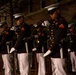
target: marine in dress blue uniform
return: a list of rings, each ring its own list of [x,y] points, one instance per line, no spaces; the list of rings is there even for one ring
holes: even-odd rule
[[[13,38],[14,32],[10,30],[10,29],[5,21],[1,21],[3,22],[0,22],[0,27],[1,27],[3,31],[2,30],[1,37],[0,46],[1,50],[0,48],[0,53],[2,54],[3,66],[5,75],[12,75],[12,59],[10,53],[9,55],[10,49],[13,45]]]
[[[49,14],[51,18],[51,20],[49,20],[50,24],[49,28],[50,32],[50,40],[49,38],[50,42],[48,42],[48,46],[49,44],[48,49],[48,50],[44,55],[44,57],[50,54],[51,58],[52,71],[52,75],[67,75],[67,69],[66,64],[67,52],[68,54],[67,47],[66,39],[67,33],[68,25],[66,21],[60,14],[60,10],[59,10],[57,5],[53,4],[55,5],[53,5],[49,8],[47,9]]]
[[[36,57],[38,64],[38,75],[46,75],[45,64],[45,58],[43,56],[44,52],[48,51],[47,50],[47,33],[43,30],[43,26],[41,24],[43,23],[40,22],[36,25],[38,25],[36,29],[37,31],[35,35],[34,36],[34,42],[33,40],[34,44],[33,43],[34,47],[32,50],[36,52]]]
[[[17,52],[18,61],[19,65],[20,75],[29,75],[29,63],[28,56],[31,49],[31,40],[30,42],[31,31],[30,26],[29,28],[28,24],[24,23],[24,19],[23,15],[19,14],[15,14],[14,17],[16,21],[17,26],[17,30],[16,30],[18,34],[18,37],[16,42],[13,48],[12,47],[10,53],[12,53],[15,49]]]
[[[72,70],[71,71],[74,73],[74,72],[76,72],[76,54],[75,54],[76,53],[76,29],[75,28],[76,28],[75,24],[73,23],[68,24],[68,34],[67,34],[67,37],[68,37],[68,51],[70,56],[71,64],[72,64]],[[76,73],[75,74],[76,74]]]

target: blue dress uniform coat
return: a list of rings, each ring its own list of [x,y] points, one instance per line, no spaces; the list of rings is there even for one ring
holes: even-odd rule
[[[0,45],[1,49],[1,54],[8,54],[7,45],[9,46],[9,50],[10,52],[10,48],[13,47],[13,42],[14,32],[12,30],[11,31],[9,27],[8,29],[2,32],[1,37]]]
[[[72,50],[70,51],[75,51],[76,53],[76,33],[70,33],[69,31],[68,42],[68,48]]]
[[[35,52],[39,53],[43,53],[47,51],[47,33],[44,31],[42,31],[39,36],[38,31],[36,35],[37,35],[37,38],[34,38],[34,43],[33,44],[35,45],[33,46],[37,48],[37,51]],[[44,47],[44,50],[42,50],[42,47]]]
[[[31,30],[29,26],[26,24],[24,22],[21,26],[17,27],[16,33],[18,34],[18,37],[14,47],[15,47],[15,48],[17,51],[17,53],[26,53],[25,42],[29,43],[28,44],[28,49],[29,51],[28,52],[32,51],[31,50],[31,39],[30,38],[31,34]]]
[[[67,57],[67,44],[65,40],[67,35],[67,31],[68,25],[66,21],[63,17],[59,16],[56,20],[49,20],[50,24],[49,30],[50,30],[51,44],[49,47],[52,52],[51,55],[51,57],[56,58],[60,58],[60,48],[62,48],[63,52],[63,58],[66,57]]]

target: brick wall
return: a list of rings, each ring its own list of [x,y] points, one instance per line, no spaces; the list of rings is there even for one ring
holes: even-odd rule
[[[25,21],[30,24],[34,23],[32,24],[39,22],[37,21],[49,19],[49,15],[47,14],[47,10],[41,10],[40,8],[40,4],[39,0],[32,0],[32,4],[33,2],[32,7],[32,13],[28,13],[28,8],[27,3],[22,3],[22,5],[21,10],[22,8],[21,12],[24,14],[25,18]],[[73,1],[66,4],[61,5],[60,8],[62,12],[62,15],[67,19],[65,20],[70,21],[74,16],[75,14],[76,16],[76,9],[75,11],[76,7],[76,0],[71,0]],[[52,4],[56,2],[56,0],[45,0],[45,6],[51,5]],[[7,21],[9,25],[11,25],[10,14],[10,10],[7,10],[7,15],[6,15],[7,17]],[[14,12],[14,13],[18,13],[19,11],[19,6],[17,10],[17,6],[16,6],[13,8]],[[3,19],[4,21],[4,17],[0,17],[1,22]],[[69,0],[61,0],[65,2],[66,1],[71,1]],[[0,16],[3,16],[3,13],[1,13]],[[40,10],[42,11],[39,11]]]

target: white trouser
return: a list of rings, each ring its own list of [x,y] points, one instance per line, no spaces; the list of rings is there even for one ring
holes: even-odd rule
[[[70,52],[70,58],[72,66],[72,71],[75,72],[76,72],[76,59],[75,52]]]
[[[36,56],[38,64],[38,75],[45,75],[45,58],[43,56],[44,53],[36,53]]]
[[[21,53],[17,55],[18,57],[18,61],[19,65],[20,75],[29,75],[29,63],[28,56],[29,58],[29,53]]]
[[[52,70],[52,75],[68,75],[67,72],[66,59],[64,57],[63,59],[59,58],[51,58]]]
[[[10,54],[2,54],[3,66],[5,70],[5,75],[12,75],[12,69],[11,62],[11,58]]]

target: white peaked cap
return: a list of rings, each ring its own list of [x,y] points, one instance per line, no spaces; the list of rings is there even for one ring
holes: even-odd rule
[[[45,20],[42,24],[42,26],[49,26],[50,24],[48,20]]]
[[[50,11],[58,7],[51,7],[47,9],[49,10],[47,11]]]
[[[1,21],[0,23],[0,27],[4,25],[5,24],[7,24],[6,21]]]
[[[37,24],[32,25],[35,27],[37,27]]]
[[[68,23],[68,28],[72,27],[74,24],[75,23],[70,23],[69,25]]]
[[[14,26],[10,28],[11,29],[9,30],[16,31],[16,27]]]
[[[47,9],[49,11],[54,9],[57,8],[58,8],[59,4],[60,3],[57,3],[50,5],[44,8]]]
[[[15,19],[23,16],[22,14],[18,13],[19,14],[15,14],[13,15]]]

